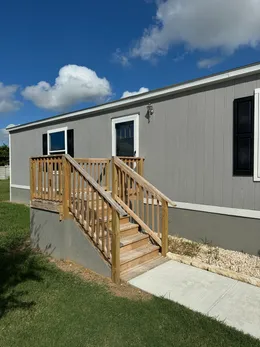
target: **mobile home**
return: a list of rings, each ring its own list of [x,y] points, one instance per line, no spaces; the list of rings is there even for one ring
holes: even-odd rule
[[[260,248],[260,162],[259,121],[260,63],[244,67],[175,85],[89,108],[21,125],[8,129],[10,134],[10,164],[11,168],[10,187],[10,201],[30,203],[30,173],[29,158],[68,153],[73,158],[97,158],[128,157],[144,158],[144,177],[155,187],[176,203],[175,207],[168,206],[169,223],[168,228],[169,234],[182,236],[195,241],[206,240],[222,247],[257,254]],[[146,204],[152,206],[153,201],[143,198]]]

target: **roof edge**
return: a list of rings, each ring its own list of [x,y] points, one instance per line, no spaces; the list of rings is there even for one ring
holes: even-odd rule
[[[128,106],[136,102],[140,101],[144,101],[169,95],[177,93],[191,89],[213,84],[231,79],[245,76],[253,74],[260,71],[260,63],[256,63],[224,72],[213,75],[208,76],[190,81],[151,91],[126,98],[117,100],[112,102],[77,111],[72,112],[36,121],[29,123],[8,128],[7,131],[11,132],[22,129],[26,129],[32,127],[43,124],[48,124],[59,121],[68,120],[74,117],[84,115],[88,115],[104,110],[112,110],[124,106]]]

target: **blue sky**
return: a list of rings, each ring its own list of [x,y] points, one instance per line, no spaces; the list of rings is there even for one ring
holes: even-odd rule
[[[0,66],[0,143],[8,139],[3,129],[10,124],[20,124],[81,108],[109,100],[121,98],[124,92],[135,92],[141,90],[150,90],[258,61],[260,60],[259,42],[260,38],[260,0],[247,0],[247,7],[244,6],[244,0],[216,0],[214,5],[207,0],[166,0],[162,1],[134,0],[110,0],[88,1],[78,0],[61,2],[46,0],[42,3],[31,0],[2,0],[0,18],[1,45]]]

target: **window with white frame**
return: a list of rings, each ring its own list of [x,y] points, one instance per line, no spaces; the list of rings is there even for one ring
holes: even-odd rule
[[[55,129],[48,131],[47,135],[48,137],[47,141],[48,145],[48,155],[61,154],[67,154],[67,127],[65,128]]]

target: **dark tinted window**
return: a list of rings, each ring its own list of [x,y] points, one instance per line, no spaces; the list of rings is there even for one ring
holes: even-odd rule
[[[50,147],[49,149],[51,152],[64,150],[65,152],[65,132],[63,131],[59,131],[61,132],[50,133],[50,141],[49,145]]]
[[[130,122],[117,123],[116,126],[116,155],[119,156],[134,156],[134,121],[128,121]]]
[[[236,176],[253,176],[253,156],[254,136],[253,138],[254,131],[254,127],[253,123],[254,117],[254,97],[245,97],[247,98],[236,99],[234,102],[234,130],[233,153],[233,174]]]

